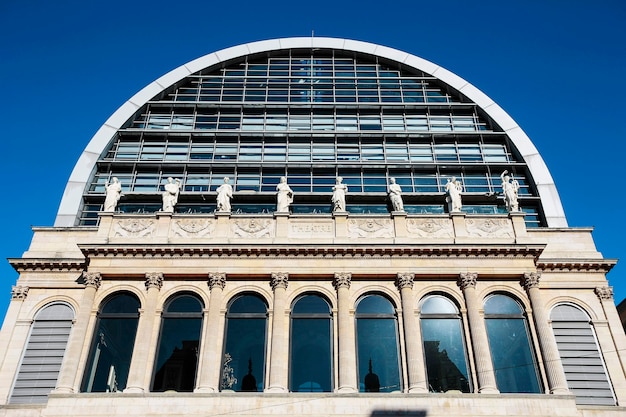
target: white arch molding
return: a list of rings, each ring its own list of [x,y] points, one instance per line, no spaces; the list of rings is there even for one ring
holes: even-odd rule
[[[293,37],[253,42],[232,47],[208,54],[187,63],[164,75],[138,92],[109,117],[92,138],[80,156],[68,180],[56,217],[54,227],[74,227],[81,205],[83,192],[98,159],[121,126],[134,115],[134,113],[162,91],[188,76],[206,68],[228,60],[240,58],[250,54],[305,47],[332,49],[369,54],[398,62],[433,76],[460,92],[486,112],[507,134],[527,165],[538,190],[548,227],[568,227],[561,201],[551,174],[538,151],[530,139],[510,116],[498,105],[486,95],[471,84],[453,73],[429,61],[399,50],[371,43],[346,39],[318,37]]]

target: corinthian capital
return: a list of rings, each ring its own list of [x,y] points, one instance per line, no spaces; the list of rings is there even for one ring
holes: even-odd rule
[[[541,272],[537,271],[539,272],[534,272],[524,273],[524,276],[522,280],[522,286],[528,291],[529,289],[538,287],[541,276]]]
[[[348,288],[349,290],[351,283],[351,273],[343,272],[339,273],[335,273],[334,276],[333,284],[336,290],[340,288]]]
[[[612,300],[613,298],[613,288],[609,286],[604,286],[606,287],[596,287],[595,290],[596,295],[601,299],[599,300]]]
[[[28,286],[17,285],[12,287],[11,295],[12,299],[17,300],[24,300],[28,294],[29,288]]]
[[[146,289],[153,288],[153,287],[158,289],[159,291],[162,287],[164,278],[163,273],[157,272],[149,272],[145,274],[146,279],[145,282]]]
[[[286,289],[288,285],[288,273],[278,272],[280,273],[272,273],[271,276],[270,285],[272,289],[272,290],[276,290],[276,288],[282,288]]]
[[[459,277],[457,281],[457,285],[459,286],[461,290],[463,290],[467,288],[475,288],[478,276],[478,274],[477,273],[469,272],[463,272],[459,274]]]
[[[407,288],[412,289],[414,282],[415,273],[397,273],[396,281],[395,283],[398,290],[402,290],[403,288]]]
[[[225,286],[226,282],[226,274],[224,273],[209,273],[208,285],[211,291],[214,287],[218,287],[223,290]]]
[[[84,283],[86,287],[93,287],[97,289],[100,287],[102,279],[101,274],[98,272],[83,272],[83,275],[82,275]]]

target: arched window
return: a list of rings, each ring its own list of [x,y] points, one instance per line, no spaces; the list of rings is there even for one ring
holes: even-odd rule
[[[229,305],[226,317],[226,334],[222,359],[222,371],[220,383],[220,389],[229,389],[237,391],[263,391],[264,384],[265,354],[267,322],[267,304],[257,295],[248,294],[237,297]]]
[[[136,297],[129,293],[119,293],[106,300],[101,307],[99,314],[95,332],[92,341],[88,364],[83,379],[82,392],[109,392],[122,391],[126,386],[138,323],[140,303]]]
[[[9,402],[13,404],[46,403],[48,394],[55,388],[72,325],[74,312],[67,304],[56,303],[47,306],[38,312],[32,325],[30,334],[13,388]]]
[[[400,367],[397,319],[395,309],[391,302],[383,296],[373,294],[362,297],[358,302],[356,309],[356,324],[359,391],[364,392],[389,392],[401,390]]]
[[[301,297],[293,304],[291,316],[291,338],[290,371],[290,391],[295,392],[331,392],[333,387],[332,369],[332,315],[330,307],[327,301],[318,295],[309,294]]]
[[[162,318],[162,322],[153,382],[153,391],[163,391],[172,390],[182,392],[190,392],[194,390],[196,376],[203,312],[203,304],[197,296],[190,294],[182,294],[174,297],[166,303]]]
[[[438,295],[432,295],[423,300],[421,304],[421,326],[428,379],[429,391],[444,392],[451,390],[457,390],[463,392],[471,392],[470,385],[469,371],[460,315],[456,306],[448,298]]]
[[[551,320],[554,333],[569,389],[576,395],[576,403],[583,405],[615,405],[615,398],[596,339],[594,331],[591,325],[589,316],[579,308],[572,305],[558,305],[552,310]]]
[[[501,393],[541,393],[541,390],[535,358],[530,342],[527,322],[520,304],[512,298],[502,294],[496,294],[487,298],[484,304],[485,319],[490,348],[498,388]]]

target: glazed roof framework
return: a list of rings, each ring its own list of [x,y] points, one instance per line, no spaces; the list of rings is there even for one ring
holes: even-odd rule
[[[56,217],[55,226],[60,227],[74,226],[81,209],[83,194],[98,161],[102,154],[107,150],[116,134],[142,107],[165,91],[180,83],[188,76],[253,55],[268,53],[275,51],[294,49],[331,49],[378,57],[424,73],[434,77],[475,104],[503,130],[527,166],[541,201],[544,217],[548,227],[567,227],[567,222],[555,184],[543,159],[530,139],[513,119],[496,103],[473,85],[457,75],[431,62],[411,54],[388,47],[366,42],[337,38],[301,37],[268,40],[239,45],[208,54],[187,63],[162,76],[138,92],[119,108],[100,128],[92,138],[80,156],[68,180]]]

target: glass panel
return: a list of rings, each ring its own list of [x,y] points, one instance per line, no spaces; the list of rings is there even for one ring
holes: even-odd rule
[[[429,387],[429,391],[444,392],[451,390],[458,390],[462,392],[470,392],[469,375],[460,323],[459,318],[451,318],[447,319],[439,318],[434,319],[422,318],[421,324]],[[448,301],[440,297],[432,297],[430,301],[439,300]]]
[[[510,297],[500,294],[495,295],[491,296],[485,301],[484,306],[484,310],[485,314],[500,314],[519,315],[523,314],[520,305]]]
[[[449,300],[443,297],[437,296],[433,297],[430,297],[424,301],[421,307],[421,314],[458,314],[458,311],[455,305]]]
[[[357,332],[358,372],[359,392],[392,392],[401,390],[400,381],[398,347],[396,327],[396,322],[394,318],[357,318]]]

